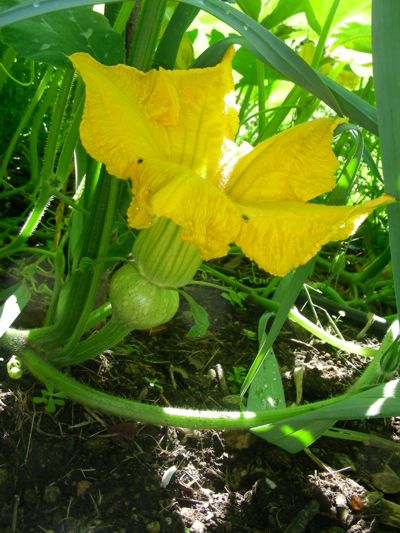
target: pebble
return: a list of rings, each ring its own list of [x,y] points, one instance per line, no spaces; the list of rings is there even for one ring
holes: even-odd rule
[[[190,533],[203,533],[206,531],[205,527],[203,523],[196,519],[190,528]]]

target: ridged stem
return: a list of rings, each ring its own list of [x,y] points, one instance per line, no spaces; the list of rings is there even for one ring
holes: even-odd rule
[[[103,328],[97,332],[95,332],[88,338],[79,343],[79,344],[73,352],[64,349],[63,352],[55,357],[52,361],[56,366],[66,366],[81,363],[96,356],[106,350],[118,344],[130,333],[132,328],[112,317]]]

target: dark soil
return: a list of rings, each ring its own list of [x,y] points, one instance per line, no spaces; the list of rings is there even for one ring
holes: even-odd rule
[[[0,532],[108,533],[139,532],[280,532],[293,533],[388,532],[400,529],[400,455],[396,445],[377,447],[367,443],[321,438],[306,452],[292,455],[248,433],[199,432],[143,425],[106,416],[68,401],[53,414],[46,413],[41,405],[33,404],[32,397],[40,395],[41,386],[26,375],[18,383],[8,380],[3,364],[1,370],[3,380],[0,412]],[[190,325],[184,311],[163,330],[132,335],[124,344],[103,354],[98,360],[70,369],[73,376],[93,386],[123,396],[159,404],[213,409],[234,407],[232,397],[239,391],[241,368],[248,369],[257,351],[255,336],[260,309],[236,309],[212,290],[207,290],[211,326],[206,338],[194,339],[185,337]],[[289,404],[297,398],[292,371],[297,367],[304,367],[303,401],[319,400],[343,392],[354,380],[365,363],[361,358],[336,352],[288,322],[275,345]],[[399,440],[399,421],[389,419],[365,423],[347,423],[346,428],[378,434]],[[345,324],[338,325],[346,333]]]

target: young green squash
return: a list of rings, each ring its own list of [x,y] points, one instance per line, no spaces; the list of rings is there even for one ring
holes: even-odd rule
[[[152,328],[167,322],[173,318],[177,311],[179,306],[179,294],[177,290],[158,286],[148,281],[141,275],[133,264],[127,263],[114,273],[112,277],[109,289],[110,299],[112,305],[113,315],[117,320],[131,327],[132,329],[143,330]]]

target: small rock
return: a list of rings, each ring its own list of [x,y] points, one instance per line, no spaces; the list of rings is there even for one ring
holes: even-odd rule
[[[187,507],[182,507],[180,510],[180,515],[185,518],[188,518],[192,516],[193,515],[193,511],[191,508]]]
[[[345,495],[341,493],[338,493],[336,496],[335,501],[336,507],[341,508],[347,507],[347,501]]]
[[[76,489],[77,496],[80,497],[84,496],[85,494],[90,488],[92,484],[89,480],[84,479],[79,481],[78,481]]]
[[[203,533],[206,531],[205,527],[203,523],[196,519],[190,528],[190,533]]]

